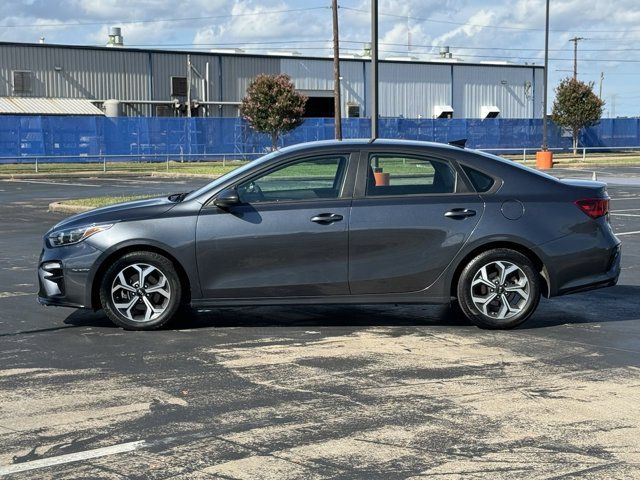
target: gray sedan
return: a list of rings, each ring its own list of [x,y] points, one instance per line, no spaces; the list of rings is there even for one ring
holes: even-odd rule
[[[418,142],[353,140],[309,143],[287,148],[264,156],[192,192],[110,206],[67,218],[47,232],[39,263],[40,303],[103,310],[113,322],[127,329],[158,329],[188,307],[283,304],[453,303],[472,321],[483,328],[512,328],[524,322],[535,311],[541,295],[548,297],[615,285],[620,271],[620,244],[609,224],[606,185],[600,182],[561,180],[501,158],[454,146]]]

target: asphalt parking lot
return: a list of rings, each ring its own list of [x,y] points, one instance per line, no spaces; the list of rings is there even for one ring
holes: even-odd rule
[[[446,308],[429,306],[228,308],[199,312],[172,329],[155,332],[126,332],[111,325],[102,313],[40,307],[35,300],[35,270],[43,233],[64,216],[46,212],[48,202],[69,198],[137,192],[171,193],[192,190],[204,181],[100,177],[0,180],[0,385],[0,474],[13,478],[285,479],[294,478],[486,478],[501,479],[638,478],[640,474],[640,168],[598,170],[598,179],[610,182],[613,227],[623,241],[623,271],[617,287],[543,301],[531,320],[521,328],[506,332],[484,331],[470,325]],[[591,178],[591,171],[557,171],[557,175]]]

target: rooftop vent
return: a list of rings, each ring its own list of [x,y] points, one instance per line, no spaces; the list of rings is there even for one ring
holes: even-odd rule
[[[122,33],[120,27],[111,27],[106,46],[109,47],[123,47],[124,43]]]
[[[448,46],[444,46],[440,47],[440,58],[445,59],[450,59],[452,58],[452,54],[450,51],[450,47]]]

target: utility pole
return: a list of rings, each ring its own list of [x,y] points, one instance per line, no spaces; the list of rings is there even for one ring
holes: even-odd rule
[[[332,0],[333,26],[333,53],[334,57],[333,61],[334,67],[334,107],[335,129],[335,139],[342,140],[341,107],[341,91],[339,45],[338,9],[337,0]]]
[[[371,102],[372,106],[371,113],[371,141],[375,140],[378,136],[378,67],[378,0],[371,0],[371,85]]]
[[[544,90],[543,95],[543,130],[542,151],[546,152],[548,149],[548,131],[547,120],[548,98],[548,79],[549,57],[549,14],[550,0],[546,0],[546,10],[545,33],[545,43],[544,66],[544,71],[543,86]]]
[[[578,75],[577,64],[578,42],[583,40],[586,38],[582,37],[577,37],[577,36],[569,40],[570,41],[574,43],[574,58],[573,75],[573,79],[576,80]]]
[[[616,100],[618,95],[616,94],[612,94],[611,96],[612,104],[610,112],[610,118],[616,118]]]
[[[604,76],[604,72],[601,72],[600,76],[599,93],[599,97],[601,101],[602,99],[603,84]]]

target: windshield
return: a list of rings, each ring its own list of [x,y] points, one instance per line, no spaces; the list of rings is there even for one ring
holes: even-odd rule
[[[260,164],[270,160],[280,154],[280,151],[274,151],[248,163],[225,174],[200,188],[191,192],[185,197],[185,201],[191,200],[205,195],[207,192],[215,190],[220,185],[231,179],[237,175],[240,175]]]
[[[521,169],[545,178],[550,179],[557,181],[559,179],[555,177],[539,170],[537,170],[521,164],[515,161],[509,160],[505,158],[479,150],[472,150],[476,153],[482,156],[496,160],[502,163],[507,164],[513,167]]]

